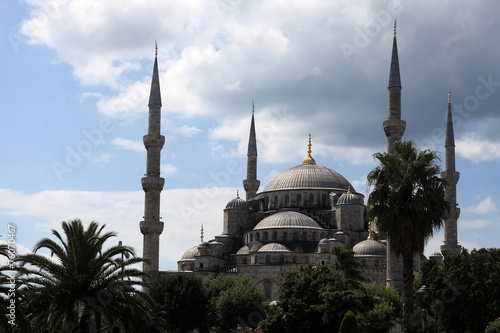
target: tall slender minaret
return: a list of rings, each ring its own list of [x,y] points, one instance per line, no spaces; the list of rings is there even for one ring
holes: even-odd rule
[[[260,181],[257,178],[257,149],[255,129],[254,118],[254,104],[252,100],[252,114],[250,132],[248,145],[247,160],[247,178],[243,181],[243,185],[246,192],[246,200],[248,201],[254,198],[260,185]]]
[[[161,98],[157,59],[157,44],[156,47],[153,73],[148,108],[149,106],[148,134],[143,137],[144,144],[147,151],[147,160],[146,175],[142,179],[142,186],[145,193],[145,199],[144,220],[140,222],[140,228],[141,232],[144,236],[143,241],[143,258],[148,259],[149,263],[143,263],[143,271],[149,274],[153,280],[159,277],[159,237],[163,230],[164,223],[160,221],[160,194],[164,185],[164,178],[160,177],[160,154],[165,141],[164,136],[160,134],[161,130]]]
[[[383,126],[387,139],[387,152],[391,154],[394,153],[394,143],[401,140],[406,128],[406,122],[401,119],[401,91],[402,89],[400,75],[398,55],[396,35],[396,21],[394,21],[394,33],[392,54],[389,81],[388,90],[389,97],[388,102],[388,120],[383,122]],[[387,239],[387,263],[386,282],[388,287],[393,287],[401,293],[403,289],[403,270],[402,257],[394,254],[390,248],[390,239]]]
[[[450,207],[450,209],[445,217],[444,236],[444,245],[441,246],[441,251],[444,257],[448,256],[460,254],[462,247],[458,245],[457,236],[457,223],[460,213],[460,208],[457,207],[456,192],[456,185],[459,179],[460,174],[455,169],[455,145],[453,123],[451,105],[451,90],[448,96],[448,107],[447,122],[445,144],[445,170],[442,175],[447,184],[445,190],[445,195]]]
[[[388,106],[388,120],[383,122],[383,127],[388,140],[388,144],[387,153],[394,153],[394,142],[400,141],[405,131],[406,126],[406,122],[401,119],[401,92],[402,88],[401,83],[396,36],[396,21],[394,21],[394,33],[392,54],[390,72],[388,89],[389,93]]]

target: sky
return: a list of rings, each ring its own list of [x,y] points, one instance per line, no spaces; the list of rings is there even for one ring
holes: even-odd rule
[[[419,149],[433,149],[443,152],[448,95],[451,88],[456,145],[456,169],[461,173],[456,192],[461,214],[458,223],[458,240],[466,249],[499,247],[500,168],[500,40],[499,3],[495,1],[352,1],[216,0],[212,1],[34,0],[8,0],[0,3],[1,48],[0,111],[0,240],[7,240],[10,225],[14,225],[19,254],[28,252],[54,229],[61,231],[61,222],[79,218],[85,223],[97,221],[118,234],[113,240],[133,247],[142,256],[142,236],[138,228],[144,211],[144,194],[140,184],[146,168],[146,152],[141,139],[147,132],[147,104],[157,41],[162,101],[162,134],[167,138],[162,153],[161,171],[166,183],[160,200],[164,230],[160,238],[160,270],[175,270],[183,252],[199,243],[201,224],[207,241],[222,232],[224,205],[243,190],[242,181],[246,176],[246,153],[253,100],[255,107],[260,191],[277,174],[301,163],[307,152],[308,133],[312,134],[312,155],[317,163],[341,173],[362,195],[369,196],[365,177],[376,165],[372,154],[386,150],[387,141],[381,124],[387,117],[387,89],[393,34],[393,21],[397,18],[397,35],[402,86],[402,117],[407,123],[404,139],[413,140]],[[444,234],[439,230],[426,246],[426,255],[439,250]]]

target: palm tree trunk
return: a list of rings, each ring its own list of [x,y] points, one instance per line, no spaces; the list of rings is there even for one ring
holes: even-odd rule
[[[411,333],[415,332],[413,323],[414,299],[413,284],[414,280],[413,267],[413,254],[412,253],[408,254],[403,254],[403,327],[405,333]]]

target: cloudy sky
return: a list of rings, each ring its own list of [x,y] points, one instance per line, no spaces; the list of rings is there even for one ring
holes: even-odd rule
[[[387,117],[387,88],[394,22],[397,17],[397,33],[402,83],[402,117],[407,123],[405,138],[414,140],[420,148],[443,149],[448,90],[452,90],[459,181],[457,198],[462,211],[459,221],[459,241],[465,248],[498,247],[500,193],[498,172],[500,165],[500,41],[499,4],[495,1],[335,1],[254,1],[232,0],[197,1],[49,0],[2,1],[0,8],[2,74],[0,78],[1,125],[0,138],[0,234],[5,241],[9,224],[15,224],[19,252],[25,252],[64,221],[79,218],[86,222],[96,220],[119,234],[117,238],[142,253],[142,237],[138,227],[143,215],[143,193],[140,180],[145,171],[146,154],[141,139],[147,131],[147,103],[154,58],[154,46],[157,41],[163,107],[162,128],[166,141],[162,154],[162,176],[166,178],[162,199],[162,216],[165,226],[161,239],[160,270],[173,270],[184,251],[198,243],[202,222],[208,239],[222,232],[223,206],[240,191],[246,174],[246,151],[253,99],[254,103],[259,156],[258,175],[263,187],[276,174],[300,163],[306,154],[308,133],[312,133],[314,158],[320,164],[342,173],[360,193],[367,194],[365,176],[375,165],[371,154],[387,149],[382,123]],[[443,237],[440,232],[428,243],[426,254],[439,250]]]

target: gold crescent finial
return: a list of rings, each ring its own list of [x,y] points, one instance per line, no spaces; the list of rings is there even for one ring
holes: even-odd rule
[[[396,18],[394,21],[394,36],[396,36]]]
[[[239,195],[239,191],[237,188],[237,192],[236,197],[238,200],[240,198]]]
[[[202,244],[204,239],[204,231],[203,224],[201,224],[201,230],[200,228],[201,233],[200,238],[200,244]]]
[[[348,189],[347,194],[351,194],[351,187],[352,186],[348,185]]]
[[[311,141],[311,134],[309,134],[308,149],[307,153],[309,154],[304,158],[304,159],[302,163],[303,165],[307,164],[311,164],[315,165],[316,163],[314,159],[311,155],[312,150],[311,149],[312,144]]]
[[[158,53],[158,48],[156,40],[155,42],[155,57],[157,57]]]
[[[368,228],[369,234],[367,240],[373,240],[372,235],[371,222],[368,222]]]
[[[254,102],[252,98],[252,115],[254,115]]]
[[[448,102],[451,103],[451,90],[450,88],[448,95]]]

